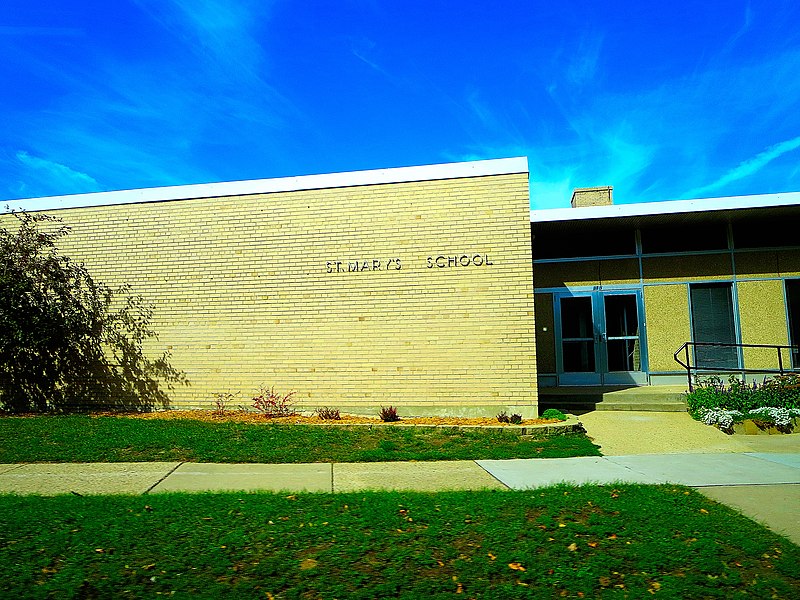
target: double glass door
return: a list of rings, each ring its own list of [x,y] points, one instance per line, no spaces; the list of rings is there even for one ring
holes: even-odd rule
[[[588,292],[569,292],[558,295],[556,304],[557,364],[560,385],[606,385],[643,384],[647,382],[640,291],[614,291],[600,290]]]

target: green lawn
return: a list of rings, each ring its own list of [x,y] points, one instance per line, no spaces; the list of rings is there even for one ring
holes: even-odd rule
[[[177,598],[445,598],[651,597],[674,598],[800,598],[800,549],[774,533],[691,490],[677,486],[619,486],[558,487],[525,492],[371,493],[310,495],[233,494],[167,495],[128,497],[32,497],[0,496],[0,593],[7,598],[118,598],[170,596]]]
[[[306,462],[355,462],[421,460],[453,460],[588,456],[598,456],[600,450],[583,434],[543,435],[524,439],[512,431],[422,427],[411,428],[347,426],[323,427],[307,425],[220,423],[191,420],[154,420],[76,415],[0,418],[0,463],[37,462],[102,462],[157,461],[297,463]]]

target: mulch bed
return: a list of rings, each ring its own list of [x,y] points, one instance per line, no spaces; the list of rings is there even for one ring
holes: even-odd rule
[[[315,425],[417,425],[440,426],[501,426],[516,427],[520,426],[498,422],[494,417],[471,418],[451,417],[409,417],[393,423],[384,423],[379,418],[343,414],[339,420],[325,420],[316,415],[296,415],[284,417],[270,418],[260,413],[243,411],[226,411],[222,414],[209,410],[169,410],[145,413],[97,413],[98,416],[116,416],[143,419],[190,419],[207,422],[230,422],[260,424],[269,423]],[[525,419],[521,425],[525,426],[551,424],[561,422],[554,419]]]

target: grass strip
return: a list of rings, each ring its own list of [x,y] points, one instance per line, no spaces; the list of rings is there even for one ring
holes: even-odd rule
[[[233,463],[275,463],[463,460],[519,458],[546,458],[600,455],[598,448],[583,434],[520,436],[513,431],[417,427],[411,428],[339,426],[329,427],[275,424],[217,423],[192,420],[148,420],[80,415],[61,415],[57,416],[0,417],[0,463],[43,462],[116,462],[179,461]]]
[[[167,495],[130,497],[32,497],[0,496],[0,589],[5,597],[111,597],[240,598],[445,598],[617,597],[714,598],[800,598],[800,548],[741,515],[689,489],[672,485],[650,486],[621,484],[614,486],[562,486],[526,492],[372,493],[312,495],[232,494]]]

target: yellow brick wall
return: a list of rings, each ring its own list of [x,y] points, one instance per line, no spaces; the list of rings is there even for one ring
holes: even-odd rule
[[[156,306],[153,326],[161,339],[151,347],[154,354],[169,347],[173,365],[187,373],[190,385],[172,392],[173,405],[210,407],[212,392],[241,391],[244,405],[261,383],[281,391],[294,390],[305,409],[328,405],[365,412],[389,403],[419,413],[497,413],[496,407],[519,407],[528,414],[535,412],[537,398],[528,185],[525,173],[471,178],[98,207],[52,211],[73,228],[61,250],[86,264],[98,280],[111,284],[127,282]],[[436,266],[437,256],[452,257],[470,266]],[[359,271],[348,273],[348,263],[359,261]]]

